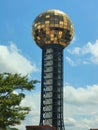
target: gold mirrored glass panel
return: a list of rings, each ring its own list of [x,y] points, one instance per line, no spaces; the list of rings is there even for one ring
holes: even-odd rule
[[[39,46],[41,47],[45,45],[46,44],[59,44],[64,47],[66,47],[70,42],[72,40],[74,31],[72,23],[66,14],[58,10],[49,10],[39,15],[35,20],[32,27],[32,34],[35,41],[38,45]]]

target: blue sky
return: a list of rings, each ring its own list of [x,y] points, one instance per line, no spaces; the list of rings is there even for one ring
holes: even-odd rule
[[[94,117],[94,114],[90,115],[91,112],[96,114],[98,105],[96,99],[97,99],[98,83],[98,75],[97,77],[98,71],[98,0],[81,0],[83,1],[77,0],[40,0],[33,1],[35,0],[8,0],[0,0],[0,17],[1,15],[0,24],[0,73],[5,71],[10,72],[15,72],[25,74],[30,74],[30,78],[36,79],[40,80],[41,78],[40,73],[41,75],[41,50],[35,43],[32,38],[32,24],[37,15],[41,14],[40,13],[49,9],[58,9],[66,13],[71,19],[73,23],[75,32],[74,33],[74,39],[68,47],[64,51],[64,94],[65,98],[64,103],[65,109],[65,122],[66,130],[71,128],[76,129],[81,128],[81,130],[87,127],[98,127],[96,121],[98,120],[97,113]],[[39,84],[34,92],[35,96],[39,99],[40,88]],[[76,126],[75,122],[82,122],[82,124],[86,127],[83,127],[80,123],[80,127]],[[29,123],[30,117],[29,114],[24,124],[26,124],[28,120]],[[92,110],[89,112],[83,110],[86,109],[90,108]],[[75,108],[79,113],[72,112]],[[80,106],[82,107],[85,106],[80,112]],[[69,98],[71,93],[73,100]],[[35,108],[38,107],[38,104],[35,104]],[[96,119],[95,123],[91,120]],[[22,126],[18,129],[23,130]],[[85,101],[88,103],[85,105]],[[81,102],[84,103],[81,106]],[[83,95],[83,100],[81,99]],[[32,111],[32,116],[34,114]],[[91,126],[89,125],[93,122]],[[93,105],[91,105],[92,103],[93,101]],[[35,117],[40,115],[36,115]],[[83,122],[87,122],[85,123],[83,124]]]

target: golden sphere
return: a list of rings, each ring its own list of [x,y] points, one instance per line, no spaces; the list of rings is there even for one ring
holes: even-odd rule
[[[32,26],[32,35],[34,39],[38,46],[42,48],[44,46],[50,44],[59,44],[63,47],[65,47],[69,44],[73,37],[74,31],[72,23],[69,17],[64,13],[58,10],[49,10],[47,11],[42,13],[38,16],[36,18],[34,21],[33,25]]]

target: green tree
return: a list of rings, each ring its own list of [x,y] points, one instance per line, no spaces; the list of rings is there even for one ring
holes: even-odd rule
[[[30,110],[30,108],[25,106],[26,107],[24,107],[20,105],[21,101],[25,98],[25,94],[24,92],[25,90],[30,91],[34,89],[35,88],[35,84],[39,81],[34,80],[28,81],[30,80],[26,77],[28,76],[22,76],[19,74],[14,74],[6,73],[2,73],[4,74],[0,74],[0,128],[5,129],[7,128],[5,127],[11,126],[15,126],[13,125],[20,124],[22,119],[23,120],[24,120],[27,113],[28,114]]]

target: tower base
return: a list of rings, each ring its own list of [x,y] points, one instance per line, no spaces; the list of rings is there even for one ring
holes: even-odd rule
[[[56,128],[52,126],[45,125],[43,126],[26,126],[26,130],[56,130]]]

